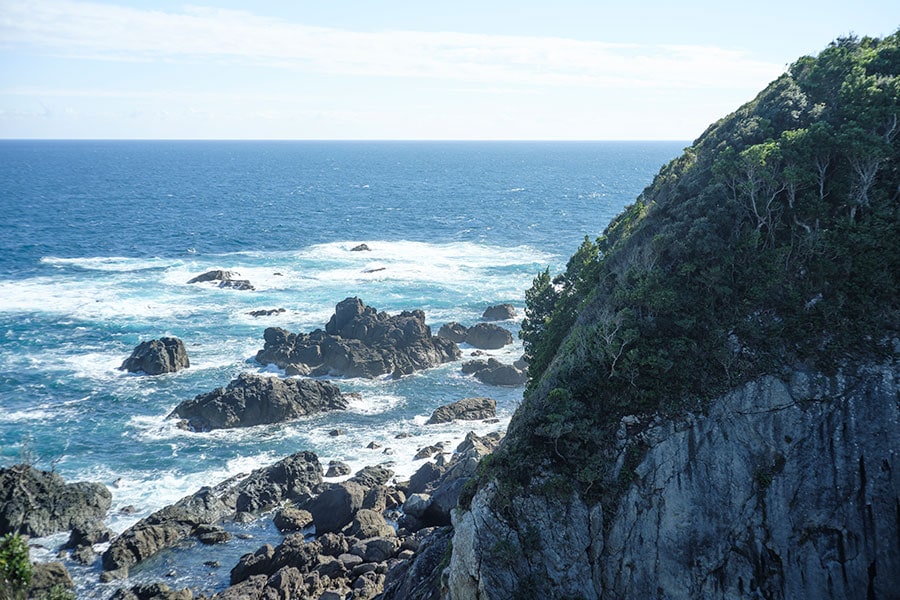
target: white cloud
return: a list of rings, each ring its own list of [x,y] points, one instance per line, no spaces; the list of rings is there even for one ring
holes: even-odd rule
[[[193,6],[176,13],[64,0],[0,0],[0,48],[26,47],[57,56],[124,61],[177,61],[247,64],[325,74],[401,78],[433,78],[481,85],[562,86],[617,88],[744,88],[748,81],[765,82],[779,75],[782,66],[755,60],[738,51],[711,47],[616,44],[558,38],[410,31],[365,32],[307,26],[245,12]]]

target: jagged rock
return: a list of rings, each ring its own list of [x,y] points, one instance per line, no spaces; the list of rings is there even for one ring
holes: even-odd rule
[[[412,558],[397,565],[388,572],[385,578],[382,600],[441,600],[441,578],[451,546],[453,531],[451,527],[445,527],[433,531],[422,540]]]
[[[274,364],[282,368],[304,369],[317,376],[331,374],[340,376],[373,378],[388,374],[400,376],[460,358],[459,348],[453,342],[432,336],[422,311],[405,311],[393,317],[366,305],[357,298],[348,298],[336,305],[335,312],[326,326],[325,331],[317,330],[309,334],[294,334],[279,328],[267,328],[264,333],[265,345],[255,359],[262,364]]]
[[[788,376],[759,378],[711,402],[704,413],[623,425],[618,448],[623,462],[633,443],[648,448],[615,509],[587,503],[577,495],[537,494],[547,474],[538,473],[527,494],[504,495],[504,515],[497,515],[490,506],[497,489],[492,482],[475,495],[469,511],[454,511],[453,556],[446,576],[450,598],[513,598],[521,581],[537,582],[533,592],[540,597],[624,598],[680,597],[689,589],[691,597],[857,598],[864,588],[870,597],[892,597],[900,587],[900,548],[895,543],[900,517],[897,512],[897,441],[900,437],[900,414],[896,400],[900,370],[894,362],[889,366],[866,366],[853,373],[827,376],[798,371]],[[493,548],[503,540],[507,551],[500,556]]]
[[[490,418],[496,416],[496,400],[484,397],[474,397],[472,398],[466,398],[451,404],[439,407],[433,413],[425,425],[451,422],[455,420],[478,420]]]
[[[104,571],[121,571],[142,561],[162,549],[171,547],[197,531],[199,526],[216,524],[225,517],[266,510],[286,500],[302,502],[311,498],[313,488],[322,483],[322,470],[316,455],[310,452],[300,452],[286,458],[269,467],[255,470],[246,478],[232,478],[212,488],[207,487],[146,517],[114,539],[102,557]]]
[[[276,513],[273,519],[275,526],[282,532],[298,531],[313,523],[313,519],[312,514],[308,511],[292,507],[285,507]]]
[[[485,350],[499,349],[505,346],[513,343],[513,337],[509,330],[492,323],[479,323],[467,330],[465,342],[474,347]]]
[[[482,319],[486,321],[501,321],[515,318],[517,314],[515,307],[511,304],[507,303],[488,307],[483,314]]]
[[[231,288],[239,290],[244,290],[251,291],[255,289],[253,285],[247,280],[237,279],[233,278],[238,274],[234,272],[222,270],[212,270],[197,276],[191,279],[186,283],[191,284],[209,282],[218,282],[218,287],[223,288]]]
[[[202,431],[224,428],[247,427],[262,424],[277,423],[325,411],[346,409],[348,402],[338,387],[328,382],[306,379],[285,379],[248,373],[242,373],[225,388],[220,388],[181,403],[174,409],[168,418],[184,418],[191,430]]]
[[[438,337],[449,340],[458,344],[465,342],[467,330],[469,329],[457,322],[450,322],[441,326],[438,333]]]
[[[393,556],[399,550],[399,541],[394,537],[376,537],[374,538],[362,539],[352,545],[349,552],[360,557],[366,562],[373,562],[377,563],[386,561]]]
[[[431,483],[435,481],[442,475],[445,469],[430,461],[423,464],[410,479],[408,487],[408,492],[412,494],[419,493],[425,491]]]
[[[394,474],[391,470],[379,465],[372,465],[361,468],[350,480],[357,483],[366,489],[386,484],[392,478]]]
[[[151,584],[139,584],[129,589],[131,590],[119,589],[111,598],[111,600],[192,600],[194,594],[188,589],[179,590],[177,591],[173,590],[167,585],[163,583],[153,583]]]
[[[260,317],[269,316],[286,312],[286,309],[282,308],[278,308],[274,309],[261,309],[248,312],[247,314],[254,317]]]
[[[362,506],[365,493],[364,488],[356,482],[348,480],[331,486],[306,504],[304,508],[312,514],[317,534],[339,531],[345,526],[352,521],[353,517]]]
[[[354,515],[353,520],[349,526],[345,530],[346,534],[360,539],[376,537],[392,537],[396,536],[395,530],[388,524],[380,513],[373,510],[362,508]]]
[[[371,251],[370,246],[369,248],[367,244],[363,243],[362,243],[350,249],[350,251],[356,252],[365,251]]]
[[[527,372],[518,368],[513,365],[504,364],[493,358],[486,360],[478,360],[468,361],[462,364],[461,371],[466,374],[473,374],[480,381],[489,385],[512,386],[522,385],[527,383]]]
[[[70,556],[73,561],[88,566],[92,565],[100,556],[93,550],[92,546],[86,545],[88,546],[81,546],[71,551]]]
[[[34,597],[41,597],[42,593],[46,593],[55,586],[60,586],[65,589],[73,589],[75,585],[66,567],[60,562],[48,562],[46,563],[35,563],[33,566],[33,573],[31,583],[31,595]]]
[[[345,476],[351,474],[351,469],[349,465],[340,461],[333,460],[329,462],[329,466],[325,476],[328,478]]]
[[[190,367],[190,362],[183,343],[180,339],[173,337],[164,337],[159,339],[142,342],[134,349],[132,353],[122,364],[118,369],[130,372],[142,372],[148,375],[156,375],[175,372]]]
[[[429,458],[435,454],[444,451],[440,446],[431,445],[419,449],[415,455],[413,460],[419,460]]]
[[[102,520],[111,506],[111,494],[104,485],[97,483],[81,482],[66,484],[59,474],[52,472],[40,471],[26,464],[21,464],[0,470],[0,534],[17,533],[39,537]]]
[[[263,590],[268,580],[268,576],[263,574],[259,574],[248,577],[246,580],[241,580],[239,583],[233,584],[225,590],[214,595],[213,600],[244,600],[261,598]]]
[[[94,545],[108,541],[114,533],[100,521],[95,521],[86,523],[79,523],[73,526],[68,540],[64,547],[71,549]]]
[[[338,556],[347,553],[349,549],[347,538],[344,535],[335,533],[326,533],[317,537],[317,542],[321,543],[321,553],[331,556]]]
[[[341,428],[337,428],[330,431],[329,430],[329,435],[333,437],[336,437],[347,434],[345,430]]]
[[[269,544],[265,544],[254,552],[243,555],[230,573],[230,585],[234,585],[244,581],[257,575],[266,575],[271,567],[275,552],[275,548]]]
[[[191,284],[204,282],[223,281],[231,280],[236,273],[230,271],[220,270],[211,270],[195,277],[190,280],[186,283]]]

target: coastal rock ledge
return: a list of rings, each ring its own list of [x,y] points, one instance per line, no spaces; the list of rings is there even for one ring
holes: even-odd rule
[[[425,314],[422,310],[405,311],[393,316],[366,305],[359,298],[353,297],[339,302],[324,331],[319,329],[309,334],[294,334],[280,328],[269,328],[264,331],[265,346],[257,353],[256,360],[262,364],[273,364],[285,370],[288,375],[336,376],[373,378],[388,374],[398,377],[458,359],[461,355],[458,347],[451,341],[432,336],[430,327],[425,324]]]

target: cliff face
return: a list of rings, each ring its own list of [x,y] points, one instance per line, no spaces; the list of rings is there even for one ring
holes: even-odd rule
[[[551,473],[536,473],[528,490],[507,499],[496,480],[479,491],[468,510],[455,513],[452,560],[444,576],[444,597],[456,599],[563,598],[895,598],[900,587],[900,481],[898,476],[900,443],[900,363],[891,362],[832,376],[795,371],[787,380],[762,376],[711,402],[705,414],[669,419],[622,418],[617,437],[618,469],[627,468],[625,454],[636,441],[646,449],[614,514],[605,514],[600,503],[587,504],[576,491],[555,489]]]

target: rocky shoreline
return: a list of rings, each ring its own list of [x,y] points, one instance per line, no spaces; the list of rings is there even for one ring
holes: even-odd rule
[[[266,542],[231,566],[229,587],[211,596],[220,599],[286,597],[338,599],[407,598],[415,590],[434,589],[447,553],[452,533],[450,513],[481,459],[493,451],[504,434],[498,431],[480,437],[471,431],[451,454],[445,442],[418,448],[413,460],[425,460],[409,480],[398,481],[388,463],[370,465],[352,474],[348,465],[334,460],[324,468],[315,452],[301,451],[248,474],[239,474],[189,495],[150,514],[117,535],[103,524],[111,505],[111,493],[103,484],[65,483],[59,475],[23,464],[0,470],[0,532],[39,537],[69,530],[69,540],[58,549],[58,558],[100,570],[98,585],[110,586],[111,597],[120,600],[187,599],[206,596],[198,589],[173,590],[164,582],[124,585],[132,570],[166,550],[195,543],[214,545],[231,543],[233,525],[270,520],[284,537]],[[339,303],[325,329],[301,335],[270,327],[265,333],[266,346],[255,356],[258,363],[280,366],[289,377],[244,372],[225,386],[179,403],[168,417],[179,421],[177,426],[197,432],[279,423],[328,411],[345,410],[357,394],[345,394],[332,382],[295,375],[335,375],[347,377],[403,376],[462,357],[455,342],[443,336],[432,336],[422,311],[406,311],[390,317],[353,297]],[[140,343],[121,368],[143,376],[174,373],[190,365],[182,340],[167,337]],[[435,409],[425,426],[432,427],[455,421],[496,422],[496,402],[490,398],[465,398]],[[474,347],[499,348],[513,341],[509,331],[492,323],[480,323],[469,329],[453,322],[441,328],[475,332],[462,342]],[[63,561],[37,564],[33,590],[75,586]],[[463,374],[508,370],[522,374],[521,365],[504,365],[492,358],[464,363]],[[516,311],[509,304],[486,309],[484,320],[512,319]],[[502,377],[494,385],[520,385]]]

